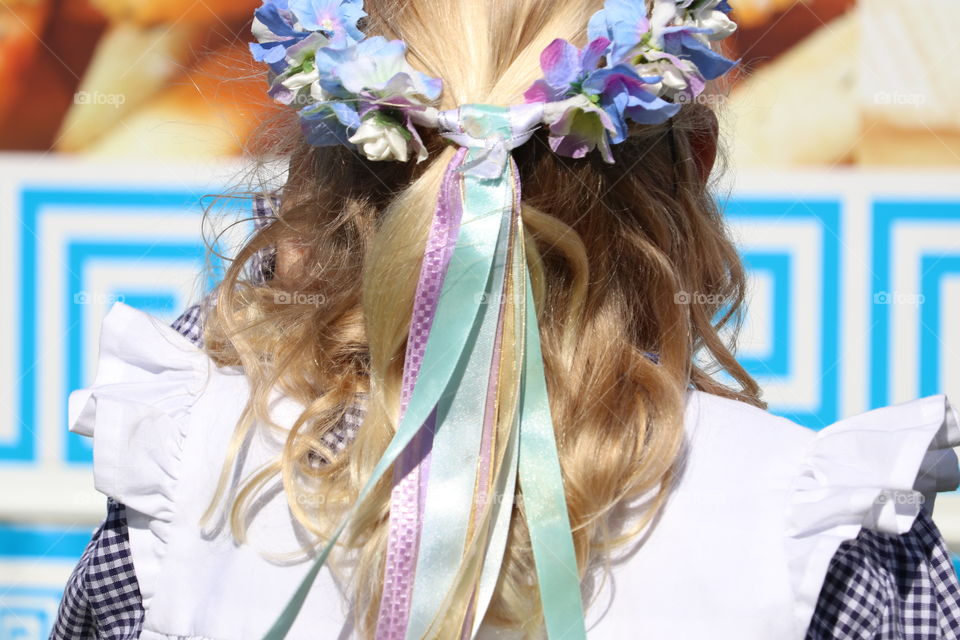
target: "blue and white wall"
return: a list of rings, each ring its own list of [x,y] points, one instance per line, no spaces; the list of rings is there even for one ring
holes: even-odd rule
[[[116,162],[74,161],[27,155],[0,155],[0,348],[0,520],[0,638],[46,638],[66,579],[105,510],[105,498],[93,489],[90,468],[92,449],[86,439],[67,432],[67,393],[92,381],[95,371],[100,320],[114,301],[120,300],[170,321],[210,286],[210,266],[201,233],[202,209],[212,201],[205,195],[219,192],[237,176],[237,167],[225,164],[214,166],[126,165]],[[213,230],[208,224],[204,234],[210,240]]]
[[[201,235],[202,195],[218,191],[237,170],[232,166],[131,166],[30,156],[0,156],[0,409],[0,638],[45,638],[67,576],[104,511],[104,499],[92,489],[89,444],[66,431],[66,399],[69,391],[87,384],[95,372],[99,320],[117,298],[170,321],[209,286]],[[752,278],[751,299],[740,357],[765,387],[773,410],[814,429],[872,407],[945,391],[960,400],[960,249],[960,174],[838,172],[740,175],[724,205]],[[960,550],[960,510],[947,495],[937,502],[936,519],[951,542]]]

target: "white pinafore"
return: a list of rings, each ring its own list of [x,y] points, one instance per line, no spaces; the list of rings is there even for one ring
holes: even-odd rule
[[[593,639],[803,640],[830,561],[842,541],[856,537],[862,527],[893,534],[908,532],[920,508],[931,509],[936,492],[954,490],[960,482],[955,446],[960,445],[960,422],[943,394],[856,415],[815,432],[751,406],[692,390],[686,408],[684,464],[665,508],[634,551],[615,565],[588,610],[588,636]],[[93,438],[96,489],[126,506],[132,557],[146,613],[141,638],[260,639],[282,610],[310,565],[299,550],[308,536],[295,524],[280,488],[259,502],[247,543],[238,546],[216,521],[204,531],[198,524],[213,495],[233,431],[249,392],[247,379],[239,368],[217,368],[207,355],[159,319],[117,302],[103,321],[97,377],[90,387],[72,392],[69,402],[70,430]],[[353,638],[344,590],[351,571],[348,558],[334,555],[316,582],[288,638]],[[279,452],[283,435],[260,429],[244,444],[241,477],[262,465]],[[302,406],[278,394],[271,407],[277,424],[291,424]],[[501,630],[483,628],[485,637],[514,637]]]

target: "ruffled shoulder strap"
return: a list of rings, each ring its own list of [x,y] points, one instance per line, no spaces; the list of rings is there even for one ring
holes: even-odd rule
[[[152,500],[152,491],[142,485],[152,476],[159,479],[170,474],[181,438],[184,421],[177,418],[188,410],[203,388],[212,365],[208,356],[175,330],[153,317],[121,302],[116,302],[102,321],[97,372],[93,385],[71,392],[68,403],[69,428],[73,432],[94,438],[94,468],[96,489],[138,511],[151,512],[142,502]]]
[[[207,355],[182,335],[156,318],[118,301],[111,308],[102,321],[97,372],[93,384],[70,393],[68,404],[69,427],[72,432],[93,438],[93,463],[94,483],[97,490],[127,507],[131,519],[130,538],[138,577],[150,577],[158,571],[174,510],[174,497],[188,425],[188,414],[207,384],[214,365]],[[144,603],[150,598],[149,580],[141,579]]]
[[[944,395],[937,395],[874,410],[839,421],[821,430],[811,440],[803,456],[790,494],[786,548],[797,605],[796,613],[803,625],[809,624],[830,562],[843,541],[856,538],[862,528],[889,534],[903,534],[909,531],[921,509],[931,513],[936,492],[955,490],[960,484],[960,465],[953,447],[960,445],[960,423],[957,412]]]

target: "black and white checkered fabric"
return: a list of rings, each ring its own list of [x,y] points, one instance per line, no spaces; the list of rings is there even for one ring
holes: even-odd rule
[[[130,550],[124,506],[108,498],[108,509],[106,518],[93,535],[66,585],[50,638],[54,640],[132,640],[140,635],[144,614],[141,597]]]
[[[203,311],[200,304],[196,304],[187,308],[170,326],[183,335],[201,349],[203,345],[202,322]]]
[[[832,559],[807,636],[807,640],[901,640],[947,640],[960,638],[960,586],[943,538],[929,515],[922,510],[909,533],[897,536],[863,529],[857,539],[843,542]]]
[[[249,267],[249,277],[254,284],[262,284],[273,277],[276,264],[276,252],[274,248],[265,248],[254,254]],[[276,219],[280,204],[278,198],[274,196],[258,196],[253,199],[252,209],[255,228],[259,230],[267,227]]]
[[[960,585],[942,536],[929,516],[922,511],[910,532],[897,536],[862,530],[857,538],[843,543],[832,560],[805,640],[960,640]],[[129,546],[123,505],[108,500],[108,516],[91,540],[69,579],[50,640],[131,640],[139,636],[144,614]],[[349,409],[339,427],[322,438],[333,453],[341,453],[354,438],[364,414],[361,400]],[[203,303],[188,308],[171,326],[202,348]],[[259,284],[273,278],[276,253],[264,250],[252,259],[250,279]],[[271,222],[277,199],[260,198],[253,203],[258,229]]]

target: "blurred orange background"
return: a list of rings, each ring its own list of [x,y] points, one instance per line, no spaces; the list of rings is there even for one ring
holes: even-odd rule
[[[251,61],[247,47],[254,0],[4,0],[0,12],[0,81],[6,90],[0,96],[0,150],[42,151],[148,157],[225,156],[240,154],[255,127],[272,108],[265,97],[261,68]],[[918,11],[897,0],[735,0],[733,15],[741,27],[730,41],[730,55],[741,58],[741,68],[721,94],[734,166],[791,166],[960,164],[960,122],[942,114],[960,111],[951,101],[957,91],[942,87],[956,81],[949,73],[925,74],[922,66],[932,58],[921,49],[931,26],[912,24],[911,14],[943,15],[957,12],[957,3],[946,0],[917,0],[937,7],[937,11]],[[882,56],[895,54],[902,67],[931,78],[929,86],[884,86],[888,63]]]

